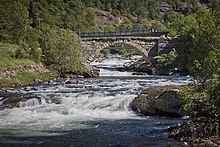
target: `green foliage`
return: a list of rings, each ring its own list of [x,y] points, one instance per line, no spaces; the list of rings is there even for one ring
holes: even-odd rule
[[[3,86],[8,87],[6,86],[11,86],[24,85],[33,84],[33,80],[35,79],[39,79],[43,81],[49,81],[51,79],[55,78],[56,74],[54,73],[44,72],[46,73],[38,72],[33,72],[35,73],[27,72],[21,72],[23,73],[19,73],[13,76],[8,77],[3,79],[0,79],[0,85]]]
[[[191,108],[193,111],[195,116],[204,116],[211,119],[215,119],[216,121],[220,121],[220,96],[219,98],[220,90],[220,43],[219,45],[220,39],[220,0],[212,0],[212,8],[210,11],[202,12],[198,13],[198,15],[192,19],[191,17],[192,23],[187,25],[180,23],[181,24],[178,32],[182,38],[189,38],[187,43],[192,45],[188,53],[189,59],[191,64],[189,64],[191,72],[197,79],[201,83],[197,86],[195,94],[189,94],[186,99],[186,107]]]
[[[216,80],[212,85],[210,88],[208,93],[210,93],[210,97],[209,100],[211,108],[210,106],[209,110],[210,112],[210,108],[213,115],[214,113],[214,117],[218,119],[219,121],[220,117],[220,79],[219,77],[214,80]]]
[[[171,11],[169,11],[164,14],[164,18],[163,19],[165,23],[171,23],[172,22],[179,16],[177,12]]]
[[[154,0],[141,0],[137,1],[133,0],[110,0],[112,1],[100,0],[97,1],[93,0],[82,0],[83,3],[88,7],[96,7],[100,9],[114,13],[116,16],[120,13],[125,14],[130,14],[136,17],[140,17],[144,19],[155,20],[160,20],[162,15],[159,11],[159,6],[161,5],[161,1],[160,3]],[[195,12],[199,9],[198,0],[189,1],[181,0],[167,0],[166,3],[167,3],[169,8],[174,8],[174,10],[178,13],[180,13],[186,15],[193,11]],[[168,20],[167,18],[166,21]]]
[[[133,55],[139,55],[141,54],[139,50],[129,45],[125,44],[121,43],[123,44],[115,44],[114,46],[110,46],[102,50],[101,53],[103,53],[105,55],[110,55],[108,54],[115,55],[124,55],[128,56]]]
[[[127,18],[126,17],[122,25],[119,26],[119,30],[129,30],[133,29],[133,24],[134,26],[133,22],[132,22]]]
[[[0,60],[1,60],[0,64],[0,68],[9,67],[21,66],[30,65],[34,65],[37,64],[33,61],[29,59],[18,59],[14,58],[14,54],[8,51],[1,49],[0,50]]]
[[[166,61],[166,57],[165,59],[164,55],[160,56],[155,56],[154,59],[158,61],[156,62],[162,63]]]
[[[27,27],[30,23],[28,12],[27,8],[24,5],[21,1],[12,1],[2,0],[0,3],[0,10],[2,14],[0,16],[1,22],[0,20],[0,25],[2,28],[1,40],[0,41],[4,41],[5,40],[8,42],[13,43],[17,43],[26,35],[27,31]]]
[[[22,58],[30,58],[30,56],[31,48],[30,48],[28,43],[23,41],[20,41],[19,43],[19,47],[17,51],[16,52],[16,57],[21,59]]]
[[[157,64],[159,64],[161,66],[167,66],[173,63],[177,57],[178,55],[176,50],[174,49],[172,49],[169,53],[165,54],[163,54],[160,56],[155,56],[154,59],[156,60]]]
[[[13,52],[17,50],[19,48],[17,44],[13,44],[0,42],[0,49],[4,50],[5,51],[9,51]]]
[[[186,115],[190,115],[195,117],[196,116],[201,116],[203,111],[204,112],[205,112],[207,108],[208,105],[205,106],[205,104],[207,104],[208,99],[208,95],[206,91],[200,91],[202,90],[198,88],[200,87],[192,86],[194,87],[186,87],[181,90],[180,93],[183,104],[182,107],[182,112]],[[198,105],[203,105],[203,107],[198,108]]]
[[[101,53],[105,56],[110,55],[110,53],[109,49],[106,48],[100,51],[100,53]]]
[[[173,22],[170,24],[169,28],[170,32],[170,36],[173,37],[187,38],[191,37],[191,34],[196,30],[198,30],[199,26],[198,27],[198,23],[195,16],[191,15],[190,15],[186,17],[181,17],[175,18]]]
[[[81,55],[81,42],[79,38],[75,33],[70,30],[56,28],[58,29],[53,29],[46,27],[43,30],[43,34],[42,38],[41,47],[43,52],[44,58],[44,62],[48,65],[54,69],[58,70],[61,74],[66,73],[73,73],[77,74],[82,72]]]
[[[219,45],[220,39],[220,30],[219,32],[220,24],[220,17],[219,13],[215,13],[215,11],[211,12],[208,12],[204,14],[202,18],[199,18],[199,29],[193,36],[193,44],[194,46],[191,51],[191,55],[192,63],[191,70],[196,77],[203,83],[210,79],[214,78],[215,75],[219,75],[220,73],[220,43]]]

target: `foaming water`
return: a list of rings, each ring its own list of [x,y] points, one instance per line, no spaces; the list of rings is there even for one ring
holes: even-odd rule
[[[98,61],[92,62],[91,65],[96,67],[100,69],[100,76],[103,77],[107,77],[107,76],[111,77],[116,76],[114,77],[124,76],[128,77],[133,76],[131,72],[122,71],[123,67],[128,64],[139,60],[142,59],[142,56],[133,56],[128,58],[119,56],[110,56],[105,58],[104,58]]]
[[[30,99],[24,102],[23,101],[19,102],[19,106],[20,108],[29,107],[33,106],[40,105],[41,101],[40,100],[36,98],[31,98],[33,99]]]
[[[38,90],[32,91],[28,91],[21,88],[19,89],[20,93],[35,95],[41,98],[41,102],[39,105],[36,99],[32,99],[24,103],[20,103],[23,108],[7,109],[0,112],[0,142],[4,145],[23,145],[27,146],[36,145],[42,145],[49,146],[58,144],[59,145],[90,146],[116,146],[120,145],[125,146],[136,145],[140,144],[150,146],[162,146],[170,143],[175,144],[175,141],[168,139],[164,132],[165,128],[182,120],[178,119],[169,119],[149,117],[143,117],[131,111],[129,105],[132,100],[146,87],[164,85],[181,85],[194,82],[192,78],[188,77],[172,77],[150,76],[129,76],[113,76],[106,74],[106,76],[94,79],[70,79],[73,80],[77,80],[76,84],[68,84],[63,80],[48,84],[39,84],[34,87]],[[120,66],[121,66],[129,61],[123,61],[123,64],[117,60]],[[104,66],[104,61],[99,63],[103,67],[110,66],[108,65]],[[57,143],[57,139],[62,141]],[[114,66],[118,67],[116,64],[112,64]],[[110,70],[105,73],[111,73]]]

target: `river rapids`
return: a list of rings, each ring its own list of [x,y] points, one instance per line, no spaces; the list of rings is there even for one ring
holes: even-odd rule
[[[88,146],[96,146],[100,147],[111,146],[175,146],[181,146],[181,144],[173,139],[169,138],[165,132],[166,128],[183,121],[182,119],[178,119],[162,117],[149,117],[143,116],[132,111],[129,106],[130,102],[145,88],[151,86],[174,85],[182,85],[194,82],[193,78],[187,77],[146,76],[148,75],[136,76],[131,73],[122,71],[123,66],[142,58],[138,56],[130,58],[125,58],[118,56],[114,56],[101,59],[90,64],[100,69],[100,77],[87,79],[82,78],[78,79],[70,79],[73,83],[67,83],[65,78],[52,83],[44,83],[33,86],[38,90],[25,90],[22,86],[17,89],[19,93],[25,95],[29,94],[33,96],[40,97],[41,103],[35,102],[31,105],[22,104],[22,108],[8,109],[0,111],[0,146]]]

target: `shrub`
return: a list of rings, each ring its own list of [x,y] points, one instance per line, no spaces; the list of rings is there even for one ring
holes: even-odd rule
[[[52,29],[48,27],[45,26],[43,29],[43,34],[44,34],[42,39],[41,46],[44,57],[44,63],[54,69],[60,72],[60,74],[71,73],[78,74],[84,71],[83,70],[83,69],[81,61],[81,48],[82,48],[80,39],[79,38],[74,32],[70,30],[65,29],[67,30],[56,28],[58,29]]]

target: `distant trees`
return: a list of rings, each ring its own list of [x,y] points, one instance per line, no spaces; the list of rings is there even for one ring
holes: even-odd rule
[[[81,46],[80,41],[76,34],[72,31],[88,31],[95,26],[93,17],[87,10],[84,4],[81,0],[64,0],[66,1],[58,0],[16,0],[10,1],[6,0],[2,0],[0,3],[0,42],[14,43],[19,45],[19,48],[17,49],[15,57],[20,58],[27,58],[32,59],[38,62],[42,61],[43,62],[50,67],[57,70],[61,73],[70,72],[74,73],[78,73],[82,71],[81,56]]]
[[[17,43],[22,39],[24,38],[28,30],[28,27],[30,23],[28,12],[27,8],[24,5],[21,1],[12,1],[2,0],[0,3],[0,19],[1,33],[0,40],[5,40],[10,42],[11,43]]]

